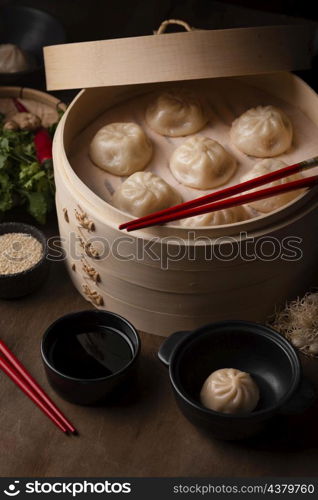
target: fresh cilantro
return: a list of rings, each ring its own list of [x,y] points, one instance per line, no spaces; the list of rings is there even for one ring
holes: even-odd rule
[[[29,131],[13,130],[5,130],[3,126],[5,118],[0,112],[0,217],[6,212],[19,205],[25,206],[27,211],[41,224],[45,223],[47,214],[51,211],[54,206],[54,194],[55,190],[52,163],[51,161],[45,161],[42,165],[37,161],[34,143],[34,133]],[[50,126],[49,133],[53,135],[56,126]]]
[[[46,216],[51,207],[51,203],[48,203],[48,199],[46,197],[44,193],[39,192],[25,191],[20,192],[25,196],[28,201],[28,211],[39,223],[44,224],[46,220]]]

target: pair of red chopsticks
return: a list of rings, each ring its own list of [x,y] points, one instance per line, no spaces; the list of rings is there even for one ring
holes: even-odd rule
[[[318,175],[305,178],[253,192],[230,198],[229,197],[258,187],[271,182],[291,175],[303,170],[318,166],[318,156],[310,159],[294,164],[233,186],[218,191],[160,211],[148,215],[125,223],[120,225],[118,229],[127,229],[127,231],[131,231],[182,219],[216,211],[252,202],[291,191],[312,187],[318,184]]]
[[[10,350],[2,340],[0,340],[0,369],[37,405],[42,411],[59,429],[65,433],[70,432],[74,434],[78,433],[75,428],[56,406],[50,398],[46,394],[22,364]]]

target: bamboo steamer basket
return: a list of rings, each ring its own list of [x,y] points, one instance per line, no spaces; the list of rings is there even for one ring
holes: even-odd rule
[[[58,119],[58,114],[59,110],[64,111],[66,108],[65,104],[60,100],[52,95],[48,94],[48,93],[30,88],[14,86],[0,86],[0,99],[13,98],[23,99],[32,101],[38,105],[37,109],[32,111],[41,113],[41,108],[45,106],[46,107],[50,108],[54,111],[50,116],[46,116],[47,113],[43,112],[43,118],[51,124],[53,121]],[[12,104],[12,112],[15,113],[17,112]]]
[[[263,321],[287,300],[303,292],[313,284],[317,265],[318,236],[317,189],[312,189],[284,207],[269,214],[236,224],[191,230],[175,225],[144,229],[127,235],[118,230],[119,224],[127,220],[127,216],[96,195],[76,174],[69,160],[72,143],[80,133],[104,111],[130,97],[163,87],[170,81],[179,81],[224,78],[246,83],[298,107],[318,127],[318,96],[300,79],[287,71],[309,67],[311,31],[307,26],[286,26],[212,31],[192,30],[186,25],[188,32],[58,46],[45,48],[47,84],[50,90],[85,87],[70,105],[56,131],[53,152],[57,192],[56,201],[60,232],[65,250],[68,270],[77,290],[98,308],[111,310],[126,317],[140,330],[166,336],[173,331],[193,329],[207,322],[226,319],[242,319]],[[246,244],[270,246],[273,240],[281,247],[290,235],[301,243],[301,254],[297,260],[287,260],[280,256],[272,260],[257,257],[248,261],[243,253]],[[119,240],[121,258],[113,251]],[[154,254],[147,251],[150,244]],[[211,258],[215,254],[224,258]]]

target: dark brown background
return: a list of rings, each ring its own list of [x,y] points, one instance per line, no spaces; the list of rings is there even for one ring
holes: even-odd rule
[[[272,23],[279,19],[279,14],[298,17],[304,17],[311,20],[318,19],[318,8],[315,1],[309,0],[210,0],[70,0],[0,0],[0,5],[19,5],[35,7],[47,11],[59,19],[66,28],[68,41],[75,41],[92,40],[125,36],[136,36],[151,33],[164,19],[173,18],[179,18],[184,19],[194,26],[204,28],[214,28],[253,25]],[[239,7],[244,7],[249,10],[242,11]]]

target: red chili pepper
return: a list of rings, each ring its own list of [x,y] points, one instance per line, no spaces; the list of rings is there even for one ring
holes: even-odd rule
[[[29,112],[27,108],[16,98],[12,98],[12,100],[18,112]]]
[[[36,130],[34,137],[34,141],[36,152],[37,158],[41,165],[48,160],[52,160],[52,140],[47,130],[43,128]]]

